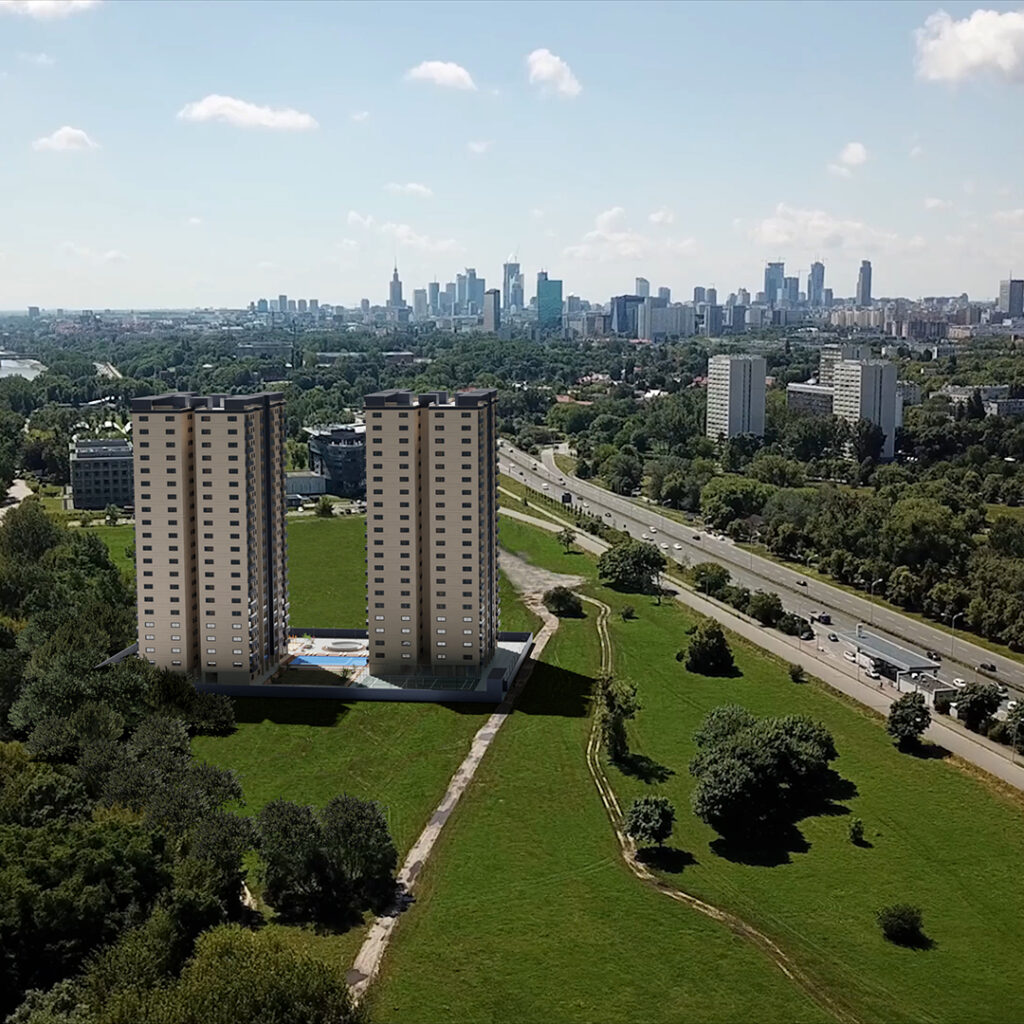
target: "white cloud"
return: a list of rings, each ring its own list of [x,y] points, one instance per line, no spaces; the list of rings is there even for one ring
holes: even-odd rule
[[[374,218],[370,215],[363,215],[354,210],[350,210],[347,215],[347,222],[349,226],[355,226],[368,229],[374,225]]]
[[[753,240],[763,246],[773,249],[796,249],[813,253],[828,250],[874,251],[901,252],[920,248],[924,242],[918,236],[905,240],[895,233],[874,227],[857,220],[833,216],[825,211],[796,208],[780,202],[776,207],[772,215],[756,223],[751,232]]]
[[[599,213],[595,218],[593,229],[585,233],[580,243],[568,247],[563,250],[563,255],[569,258],[606,262],[619,259],[638,260],[660,252],[677,254],[689,251],[695,246],[692,238],[655,239],[638,232],[627,225],[626,211],[619,205]]]
[[[40,20],[50,20],[62,18],[76,13],[80,13],[100,6],[101,0],[0,0],[0,13],[9,13],[31,17]]]
[[[350,116],[350,120],[357,122],[363,122],[370,118],[370,112],[364,110],[353,112]]]
[[[101,252],[71,241],[66,241],[61,243],[58,249],[61,254],[81,261],[97,265],[122,263],[127,261],[128,257],[120,250],[112,249]]]
[[[582,92],[582,86],[565,61],[544,47],[533,51],[526,57],[529,83],[552,89],[563,97],[574,98]]]
[[[834,175],[847,178],[853,177],[850,168],[834,163],[829,163],[827,166],[827,170]]]
[[[203,219],[198,216],[190,216],[187,220],[187,224],[194,227],[203,225]]]
[[[1024,208],[1012,209],[997,211],[991,215],[991,219],[999,223],[1024,226]]]
[[[852,176],[852,169],[864,164],[868,158],[868,152],[865,146],[859,142],[849,142],[842,149],[835,160],[827,165],[829,172],[835,175],[848,178]]]
[[[476,90],[476,85],[468,71],[459,64],[449,61],[443,61],[431,60],[422,62],[408,71],[405,76],[407,80],[432,82],[438,86],[470,91]]]
[[[53,66],[56,62],[54,58],[47,54],[42,52],[34,53],[22,52],[17,55],[21,61],[40,67],[46,67]]]
[[[364,215],[351,209],[347,215],[347,223],[351,226],[374,232],[389,238],[399,245],[424,251],[441,253],[457,251],[460,247],[454,239],[436,239],[418,232],[407,224],[390,222],[378,223],[372,215]]]
[[[394,182],[390,182],[385,187],[387,191],[397,194],[401,194],[423,198],[429,198],[433,196],[433,192],[429,187],[419,183],[411,182],[403,184]]]
[[[992,10],[977,9],[967,18],[955,20],[943,10],[932,13],[915,33],[917,74],[924,80],[958,82],[980,74],[989,74],[1012,81],[1024,82],[1024,11],[999,12]]]
[[[32,148],[39,151],[51,150],[56,151],[66,151],[96,149],[100,147],[84,130],[65,125],[56,130],[48,136],[42,137],[33,141]]]
[[[923,201],[924,208],[927,210],[946,210],[952,208],[953,204],[952,201],[934,197],[926,197]]]
[[[287,108],[273,108],[254,104],[232,97],[216,94],[210,94],[200,100],[186,104],[177,114],[178,119],[194,122],[220,121],[243,127],[258,127],[278,130],[301,131],[318,128],[318,123],[310,114]]]
[[[347,237],[339,240],[336,247],[343,251],[354,251],[359,249],[359,243],[354,239],[348,238]]]
[[[467,149],[472,153],[476,155],[482,155],[489,151],[494,145],[493,140],[479,140],[475,141],[471,141],[467,143]]]
[[[648,220],[652,223],[662,225],[668,225],[674,223],[674,212],[670,209],[666,207],[662,207],[648,215]]]

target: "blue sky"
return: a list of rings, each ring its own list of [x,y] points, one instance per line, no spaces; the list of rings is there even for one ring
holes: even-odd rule
[[[0,308],[237,305],[283,292],[333,302],[383,301],[395,257],[407,291],[471,266],[498,287],[502,260],[517,250],[531,293],[538,268],[564,280],[565,291],[598,301],[631,288],[637,274],[688,298],[695,284],[758,289],[765,258],[783,258],[792,273],[821,256],[836,295],[852,295],[859,260],[872,259],[876,295],[994,294],[1009,269],[1024,276],[1024,16],[1014,7],[924,3],[596,4],[58,3],[0,0]]]

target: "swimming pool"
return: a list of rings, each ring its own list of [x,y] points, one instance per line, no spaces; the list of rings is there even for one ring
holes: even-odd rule
[[[338,667],[365,666],[368,662],[368,657],[346,656],[298,655],[291,660],[291,666],[300,666],[307,665],[311,666]]]

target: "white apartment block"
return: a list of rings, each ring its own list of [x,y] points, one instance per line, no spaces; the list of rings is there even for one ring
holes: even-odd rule
[[[897,369],[894,364],[880,360],[842,360],[835,364],[833,410],[835,415],[852,424],[865,420],[879,425],[885,436],[881,457],[890,460],[894,454],[895,431],[901,419],[901,410],[897,392]]]
[[[867,360],[871,358],[871,347],[867,344],[860,344],[849,343],[845,344],[830,344],[822,346],[819,355],[819,365],[818,384],[828,387],[832,387],[834,383],[834,367],[840,360]]]
[[[747,434],[763,436],[765,421],[766,362],[762,356],[721,354],[710,357],[707,382],[706,435],[713,440]]]
[[[367,621],[370,673],[380,676],[422,673],[450,676],[476,676],[494,656],[498,630],[497,471],[497,390],[475,389],[449,395],[445,391],[417,395],[405,390],[382,391],[365,397],[367,469]]]
[[[787,406],[791,411],[816,416],[828,417],[832,415],[833,409],[833,391],[831,387],[818,384],[795,382],[787,385]]]
[[[132,400],[136,526],[136,565],[139,656],[158,666],[209,683],[259,683],[274,674],[287,651],[288,603],[284,453],[284,395],[277,392],[238,396],[173,393]]]

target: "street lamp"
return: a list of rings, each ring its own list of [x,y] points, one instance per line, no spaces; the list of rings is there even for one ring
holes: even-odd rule
[[[961,611],[953,615],[951,619],[951,630],[950,653],[950,658],[953,659],[954,657],[955,631],[956,621],[964,616],[965,612]]]
[[[871,583],[869,592],[871,600],[870,601],[870,623],[873,628],[874,622],[874,604],[873,600],[874,592],[874,588],[880,583],[884,582],[884,578],[878,578]]]

